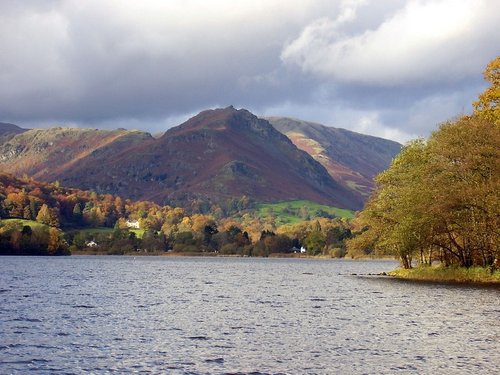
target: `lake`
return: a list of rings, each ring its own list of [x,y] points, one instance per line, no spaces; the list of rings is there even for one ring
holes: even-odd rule
[[[72,256],[68,257],[0,257],[0,374],[33,372],[38,374],[97,373],[238,374],[388,374],[392,373],[439,374],[497,374],[500,362],[500,293],[498,289],[403,282],[388,278],[356,275],[389,271],[398,265],[393,261],[363,261],[296,259]]]

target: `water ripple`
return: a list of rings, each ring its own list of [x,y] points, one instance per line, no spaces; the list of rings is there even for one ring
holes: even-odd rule
[[[348,374],[377,373],[496,374],[499,362],[500,306],[497,290],[400,283],[381,278],[352,276],[375,274],[395,268],[395,262],[362,262],[291,259],[179,258],[153,257],[84,257],[56,258],[5,257],[0,264],[0,294],[2,298],[0,320],[0,373],[23,374],[29,372],[48,374],[84,373],[259,374]]]

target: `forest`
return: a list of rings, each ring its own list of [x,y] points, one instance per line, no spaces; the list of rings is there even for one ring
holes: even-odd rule
[[[215,206],[206,214],[188,212],[183,208],[158,205],[152,202],[124,200],[117,196],[97,194],[93,192],[64,188],[57,183],[51,184],[38,182],[28,177],[18,178],[5,174],[0,175],[0,254],[21,255],[62,255],[81,252],[111,254],[144,253],[155,254],[168,252],[194,254],[208,254],[259,256],[267,256],[271,254],[299,252],[300,247],[306,246],[309,255],[344,256],[345,252],[344,239],[349,238],[351,234],[348,221],[331,215],[327,218],[318,217],[313,219],[276,227],[277,219],[272,210],[266,215],[251,209],[251,202],[245,197],[229,202],[223,207]]]
[[[498,267],[500,259],[499,243],[500,189],[500,110],[498,106],[500,99],[500,57],[496,57],[486,68],[483,76],[491,84],[474,103],[474,113],[469,116],[462,116],[443,124],[427,140],[419,139],[410,142],[393,161],[389,169],[376,177],[377,187],[365,207],[355,220],[355,226],[363,233],[348,241],[347,248],[351,254],[391,254],[399,257],[404,268],[411,268],[414,260],[423,265],[437,261],[446,266],[474,267]]]

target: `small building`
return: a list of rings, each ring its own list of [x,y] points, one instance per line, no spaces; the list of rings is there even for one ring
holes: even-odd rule
[[[93,240],[86,243],[87,248],[88,247],[96,247],[99,245],[94,241]]]
[[[300,249],[294,246],[291,250],[293,253],[298,253],[300,252],[302,254],[306,253],[307,250],[306,250],[302,245]]]
[[[138,229],[140,228],[139,221],[137,220],[133,221],[127,220],[126,223],[127,227],[130,228]]]

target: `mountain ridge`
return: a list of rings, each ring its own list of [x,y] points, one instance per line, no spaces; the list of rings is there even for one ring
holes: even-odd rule
[[[186,206],[197,204],[210,204],[244,196],[263,202],[305,199],[324,204],[355,210],[362,208],[365,199],[342,179],[334,178],[331,171],[297,144],[295,139],[265,119],[259,118],[245,109],[237,109],[230,107],[203,111],[178,126],[169,129],[160,136],[154,137],[148,133],[123,129],[107,130],[72,128],[57,128],[25,130],[0,143],[0,166],[2,170],[19,176],[27,174],[43,181],[59,181],[62,185],[93,190],[99,193],[117,194],[127,198],[154,201],[158,203]]]
[[[16,125],[10,123],[6,123],[0,122],[0,144],[5,142],[7,141],[16,135],[24,132],[28,130],[20,127]]]
[[[349,130],[327,126],[317,123],[305,121],[288,117],[265,117],[279,131],[288,136],[297,147],[307,152],[327,169],[330,175],[339,183],[357,192],[358,196],[366,198],[374,188],[374,177],[379,173],[388,168],[392,159],[400,150],[402,145],[396,142],[382,138],[357,133]]]

